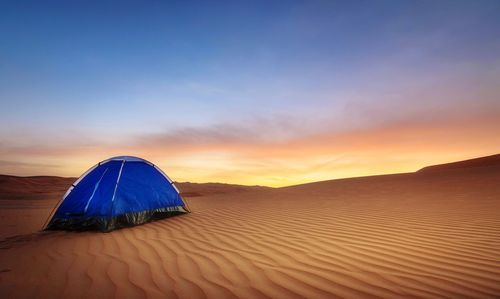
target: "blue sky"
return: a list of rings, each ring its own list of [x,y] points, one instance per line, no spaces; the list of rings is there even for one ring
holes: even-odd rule
[[[143,1],[1,1],[0,6],[0,139],[0,151],[5,171],[24,175],[44,172],[65,175],[78,175],[82,167],[73,164],[75,152],[82,155],[82,146],[91,146],[82,165],[118,152],[129,151],[167,162],[174,146],[162,139],[189,144],[189,152],[205,153],[207,139],[222,146],[229,140],[245,140],[249,148],[275,142],[289,142],[323,134],[346,134],[355,131],[409,124],[450,123],[485,122],[489,129],[495,114],[500,111],[499,87],[500,61],[500,1],[229,1],[225,2]],[[242,157],[258,166],[262,162],[244,154],[245,144],[224,157],[224,163],[234,167]],[[485,153],[499,145],[495,136],[491,136],[491,145],[449,153],[450,158]],[[145,140],[159,139],[150,152],[139,144]],[[176,169],[182,169],[182,160],[196,160],[188,155],[174,158]],[[193,180],[219,178],[208,171],[203,177],[192,176]],[[14,168],[15,163],[31,162],[33,167]],[[343,172],[325,172],[325,177],[343,176]],[[294,176],[293,169],[273,177]],[[333,158],[346,155],[331,148]],[[191,179],[187,171],[180,171],[182,179]],[[413,152],[415,161],[424,152]],[[308,180],[306,173],[295,181]],[[448,130],[459,131],[460,124]],[[54,165],[48,168],[35,165]]]

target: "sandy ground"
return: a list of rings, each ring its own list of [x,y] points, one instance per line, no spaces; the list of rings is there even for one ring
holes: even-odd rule
[[[9,198],[4,194],[0,201],[1,238],[0,245],[0,298],[9,298],[273,298],[361,298],[365,297],[404,298],[500,298],[500,167],[481,167],[328,181],[278,189],[252,188],[248,190],[232,189],[227,192],[204,192],[202,186],[196,186],[196,190],[184,190],[193,213],[110,233],[37,232],[61,194],[29,198]]]

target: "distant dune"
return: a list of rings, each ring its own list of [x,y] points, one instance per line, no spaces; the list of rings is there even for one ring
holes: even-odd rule
[[[254,191],[271,189],[270,187],[258,186],[249,186],[232,184],[214,183],[201,183],[179,182],[175,182],[176,185],[179,189],[183,197],[193,197],[220,194],[234,193],[250,191]]]
[[[43,195],[58,193],[64,193],[76,179],[74,178],[65,178],[53,176],[44,176],[22,177],[4,175],[0,175],[0,199],[7,197],[18,197],[25,198],[26,196],[34,198],[47,198]]]
[[[461,161],[430,166],[422,168],[419,172],[431,172],[446,171],[451,170],[462,169],[486,167],[500,167],[500,153],[495,155],[487,156],[478,158]]]
[[[37,232],[65,189],[62,185],[71,179],[0,178],[0,217],[2,224],[0,247],[0,297],[5,298],[144,298],[417,298],[500,298],[500,167],[496,156],[428,167],[415,173],[375,176],[335,180],[278,188],[253,187],[219,184],[178,183],[194,213],[107,233]],[[55,195],[52,199],[32,199],[29,190],[23,200],[16,190],[19,186]],[[40,180],[54,183],[54,189],[41,185]],[[14,189],[15,199],[8,195]]]
[[[6,175],[0,175],[0,199],[5,198],[24,198],[29,197],[33,199],[41,198],[46,199],[55,194],[64,193],[78,178],[66,178],[54,176],[42,176],[22,177]],[[260,190],[269,189],[269,187],[257,186],[248,186],[232,184],[216,183],[202,183],[180,182],[175,182],[176,186],[180,189],[182,195],[188,197],[202,196],[212,194],[221,194],[254,190]]]

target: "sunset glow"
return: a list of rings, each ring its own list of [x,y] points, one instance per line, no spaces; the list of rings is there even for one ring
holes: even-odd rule
[[[500,5],[499,1],[379,2],[376,7],[366,1],[364,9],[335,1],[249,4],[229,2],[221,8],[202,4],[185,6],[156,2],[128,1],[105,5],[98,2],[15,2],[0,5],[0,81],[0,174],[78,176],[94,164],[111,156],[124,155],[140,156],[160,166],[176,181],[217,182],[281,186],[338,178],[415,171],[424,166],[498,153],[500,148]]]

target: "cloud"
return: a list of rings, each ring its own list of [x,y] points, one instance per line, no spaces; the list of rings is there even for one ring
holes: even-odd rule
[[[426,165],[496,153],[500,147],[500,122],[493,110],[491,113],[473,114],[469,116],[445,115],[438,117],[409,118],[365,127],[337,130],[327,125],[318,129],[301,129],[294,119],[255,119],[251,122],[237,123],[222,123],[204,127],[186,127],[159,133],[130,136],[126,139],[113,142],[94,139],[79,140],[74,135],[65,141],[37,143],[20,146],[9,146],[5,143],[0,144],[0,152],[4,161],[0,166],[1,172],[26,175],[41,174],[51,174],[69,176],[77,176],[97,162],[116,155],[133,155],[143,157],[162,167],[176,180],[201,182],[212,181],[280,186],[312,181],[353,176],[412,171]]]

